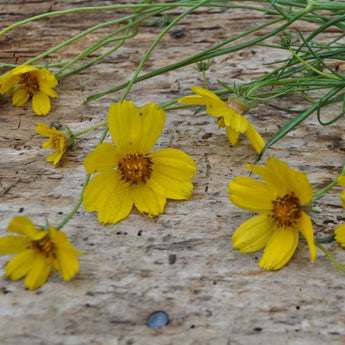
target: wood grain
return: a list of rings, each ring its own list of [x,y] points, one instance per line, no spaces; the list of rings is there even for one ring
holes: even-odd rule
[[[344,276],[319,252],[315,263],[310,265],[308,248],[302,240],[290,264],[278,272],[264,272],[256,265],[261,254],[243,255],[231,248],[231,236],[236,227],[252,215],[233,206],[228,200],[227,185],[233,177],[248,174],[242,166],[255,160],[255,152],[244,138],[238,148],[231,148],[222,130],[218,132],[215,120],[203,112],[193,114],[192,108],[167,112],[166,126],[156,148],[171,147],[185,150],[197,161],[198,172],[193,181],[195,186],[192,198],[185,202],[169,201],[164,214],[153,219],[144,217],[134,210],[129,217],[115,226],[103,226],[97,222],[96,215],[81,208],[64,229],[75,246],[85,253],[80,259],[80,271],[72,281],[64,283],[59,275],[53,274],[45,285],[35,292],[25,290],[22,281],[16,282],[0,279],[0,343],[8,345],[36,344],[63,345],[145,345],[172,344],[176,345],[299,344],[345,344]],[[46,217],[55,226],[71,211],[78,199],[85,177],[83,159],[96,146],[103,130],[98,130],[82,136],[56,169],[45,161],[48,151],[41,148],[43,138],[35,133],[35,122],[41,121],[48,124],[54,120],[67,125],[75,132],[105,121],[109,105],[121,98],[121,91],[84,105],[87,97],[127,81],[135,70],[143,54],[161,30],[155,27],[140,27],[140,33],[117,52],[88,69],[62,80],[57,89],[60,99],[53,100],[52,112],[46,117],[35,116],[28,104],[22,108],[12,108],[8,95],[0,98],[0,215],[1,235],[5,234],[8,223],[15,215],[26,215],[39,224],[44,224]],[[325,185],[339,173],[344,163],[344,140],[343,119],[330,127],[321,127],[313,115],[265,154],[285,160],[291,167],[307,172],[311,182]],[[264,20],[263,14],[246,11],[202,8],[189,16],[179,25],[187,30],[179,40],[166,36],[144,66],[145,73],[201,51]],[[24,25],[0,37],[0,62],[21,63],[88,27],[127,14],[129,10],[52,17]],[[228,83],[244,83],[274,67],[266,64],[287,55],[283,52],[260,47],[251,47],[239,52],[215,58],[208,73],[209,88],[217,89],[217,78]],[[190,85],[202,85],[202,77],[191,65],[135,85],[128,98],[140,106],[148,102],[161,103],[188,94]],[[1,28],[33,15],[65,8],[109,4],[110,1],[0,1]],[[337,188],[316,204],[324,212],[312,216],[317,236],[330,234],[345,218],[339,199],[341,189]],[[266,140],[292,116],[261,104],[247,115]],[[99,38],[102,33],[96,33],[52,55],[51,60],[68,59]],[[156,310],[166,311],[171,319],[167,327],[153,330],[147,326],[148,317]],[[299,96],[289,96],[281,99],[282,105],[297,107],[304,102]],[[332,244],[327,247],[340,262],[345,262],[345,254],[339,246]],[[0,257],[1,274],[9,257]],[[337,109],[329,109],[328,117]],[[314,28],[303,26],[306,32]]]

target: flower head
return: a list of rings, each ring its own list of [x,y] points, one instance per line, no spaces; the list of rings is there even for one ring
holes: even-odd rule
[[[47,115],[51,109],[50,98],[57,98],[58,94],[52,89],[58,85],[58,81],[51,72],[44,68],[39,69],[28,65],[23,65],[15,68],[4,76],[0,78],[0,95],[10,91],[12,95],[12,104],[15,106],[22,106],[27,102],[30,96],[32,96],[32,107],[34,112],[38,115]]]
[[[73,145],[73,137],[71,132],[68,127],[64,127],[59,130],[53,126],[51,127],[39,122],[36,122],[37,127],[36,128],[37,133],[43,136],[49,137],[49,139],[42,144],[43,149],[44,148],[56,150],[54,153],[50,154],[47,158],[47,162],[51,162],[55,165],[60,161],[64,153],[66,152],[67,148]]]
[[[222,101],[219,97],[209,90],[196,86],[191,86],[191,89],[197,94],[184,97],[179,99],[179,103],[185,103],[191,105],[206,105],[206,112],[211,115],[218,118],[218,128],[226,127],[226,133],[230,143],[234,146],[238,146],[239,142],[239,135],[244,132],[253,147],[259,153],[265,145],[264,141],[252,124],[246,119],[242,115],[248,111],[248,106],[243,99],[236,96],[231,96],[227,102]]]
[[[258,265],[265,270],[276,270],[288,263],[297,248],[298,240],[298,230],[300,230],[306,240],[309,247],[311,262],[313,262],[316,256],[312,223],[307,213],[311,205],[313,190],[308,181],[306,174],[299,171],[292,170],[287,164],[271,156],[266,162],[266,166],[247,165],[246,168],[260,176],[265,182],[261,182],[249,177],[235,177],[228,186],[230,201],[239,207],[259,214],[244,222],[235,232],[232,237],[233,247],[244,253],[254,252],[265,247],[263,254]]]
[[[110,143],[102,143],[85,158],[84,165],[86,170],[89,174],[98,173],[89,183],[84,191],[83,204],[86,211],[97,211],[99,221],[103,223],[116,223],[129,215],[133,205],[142,213],[152,217],[163,212],[167,198],[176,200],[189,199],[193,186],[190,180],[196,173],[195,161],[185,153],[179,150],[170,148],[150,152],[160,135],[165,124],[165,112],[155,104],[148,104],[138,109],[132,101],[125,101],[111,105],[108,115],[108,124],[110,133],[116,146]]]
[[[0,255],[11,254],[18,254],[10,260],[5,269],[5,278],[9,278],[13,280],[18,280],[25,277],[25,286],[29,289],[33,290],[38,288],[44,284],[48,278],[52,267],[56,269],[62,276],[65,281],[69,280],[79,271],[79,263],[76,255],[83,255],[80,251],[74,248],[63,232],[59,231],[50,224],[49,231],[35,227],[31,220],[25,217],[14,217],[8,226],[8,230],[21,236],[6,236],[0,239]]]

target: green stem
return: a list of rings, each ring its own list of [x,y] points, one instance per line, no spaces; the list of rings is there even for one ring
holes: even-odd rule
[[[73,209],[63,220],[57,227],[57,229],[61,230],[64,225],[71,219],[78,210],[83,200],[83,195],[90,178],[91,174],[87,174],[84,184],[83,188],[82,189],[81,194],[77,203]]]
[[[324,253],[333,264],[340,270],[344,273],[345,273],[345,267],[344,267],[337,262],[333,257],[320,243],[316,242],[315,241],[315,245],[324,252]]]
[[[326,237],[317,238],[314,240],[318,243],[328,243],[333,241],[335,237],[335,235],[331,235]]]
[[[125,88],[130,84],[136,83],[173,70],[183,67],[187,65],[196,63],[203,60],[207,60],[222,55],[231,53],[259,43],[273,36],[282,31],[298,19],[304,16],[308,13],[313,10],[313,6],[307,6],[306,8],[298,12],[293,16],[287,22],[265,34],[259,36],[253,39],[228,48],[218,49],[223,46],[231,43],[250,34],[276,24],[285,19],[281,18],[277,18],[267,23],[265,23],[218,44],[202,52],[167,66],[157,69],[118,86],[104,92],[93,95],[87,98],[86,103],[107,95],[107,94],[116,92]]]
[[[167,26],[162,31],[157,37],[148,49],[141,60],[138,67],[135,72],[133,77],[132,78],[129,82],[125,91],[121,99],[122,100],[124,100],[127,96],[131,89],[133,85],[137,80],[137,78],[145,63],[157,45],[167,32],[181,20],[191,12],[195,10],[197,8],[208,2],[210,0],[204,0],[199,2],[195,5],[190,8],[176,18]]]
[[[102,127],[107,125],[107,121],[106,121],[104,122],[103,122],[97,125],[91,127],[82,131],[75,133],[74,132],[72,136],[75,138],[87,133],[98,128]]]
[[[336,179],[335,179],[326,186],[319,191],[315,193],[314,193],[312,201],[314,202],[314,201],[318,200],[323,197],[324,194],[338,183],[338,178],[345,175],[345,166],[344,166],[341,172]]]

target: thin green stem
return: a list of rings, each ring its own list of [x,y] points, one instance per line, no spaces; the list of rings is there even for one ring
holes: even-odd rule
[[[82,131],[74,133],[73,134],[72,136],[75,138],[87,133],[91,131],[107,125],[107,121],[106,121],[104,122],[103,122],[97,125],[91,127]]]
[[[345,175],[345,165],[342,169],[341,173],[331,182],[326,186],[320,190],[318,192],[314,193],[312,200],[313,202],[317,200],[318,200],[323,197],[326,192],[327,192],[336,185],[338,184],[338,178]]]
[[[125,91],[121,99],[122,100],[124,100],[127,96],[131,89],[133,85],[136,81],[139,74],[142,69],[142,68],[149,57],[160,41],[170,29],[186,16],[197,8],[208,2],[210,0],[204,0],[199,2],[195,5],[187,10],[172,21],[169,25],[165,27],[162,31],[157,37],[148,49],[141,60],[138,67],[134,73],[133,77],[132,78],[129,82]]]
[[[89,174],[88,173],[85,179],[84,185],[81,192],[79,199],[77,203],[73,209],[62,221],[57,227],[57,229],[61,230],[66,223],[71,219],[78,210],[82,203],[83,199],[83,195],[90,178],[91,175]]]
[[[324,253],[328,258],[338,269],[344,273],[345,273],[345,267],[344,267],[338,263],[336,259],[330,254],[328,250],[321,245],[320,243],[316,242],[315,241],[315,245],[324,252]]]

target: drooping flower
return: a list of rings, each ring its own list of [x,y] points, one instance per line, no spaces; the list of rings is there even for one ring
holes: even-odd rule
[[[142,213],[150,217],[158,215],[163,212],[167,199],[183,200],[190,197],[193,186],[190,180],[196,174],[196,168],[194,160],[184,152],[176,149],[168,148],[150,152],[160,135],[165,123],[165,112],[155,104],[148,104],[138,109],[133,102],[126,100],[110,106],[108,114],[108,122],[109,130],[115,145],[106,142],[101,144],[87,156],[84,162],[85,169],[89,174],[98,173],[89,183],[84,192],[83,203],[86,211],[98,211],[98,220],[103,223],[116,223],[129,215],[133,205]]]
[[[259,154],[265,145],[265,143],[261,136],[250,122],[243,116],[249,109],[245,101],[241,98],[235,95],[231,96],[227,102],[220,99],[217,95],[210,91],[201,87],[195,86],[191,86],[191,89],[197,94],[183,97],[178,100],[181,103],[185,103],[191,105],[205,105],[207,113],[217,118],[218,118],[218,129],[226,126],[226,134],[230,142],[234,147],[239,145],[239,135],[244,132],[253,147]]]
[[[228,184],[229,197],[231,202],[239,207],[260,214],[251,218],[238,227],[232,237],[233,247],[244,253],[254,252],[265,248],[259,263],[260,267],[266,270],[277,270],[287,264],[293,255],[298,245],[299,229],[306,240],[309,247],[311,262],[315,261],[316,253],[312,223],[307,213],[311,206],[313,190],[305,173],[291,169],[287,164],[273,157],[267,159],[265,168],[255,165],[247,165],[246,168],[260,176],[264,181],[264,183],[249,177],[235,177],[232,182]]]
[[[65,281],[69,280],[79,271],[79,264],[77,256],[83,253],[74,248],[63,232],[59,231],[50,224],[48,231],[36,227],[29,218],[17,216],[13,218],[8,227],[8,231],[21,236],[6,236],[0,239],[0,255],[11,254],[18,254],[10,260],[5,269],[5,277],[14,280],[18,280],[25,277],[25,286],[29,289],[33,290],[38,288],[46,282],[49,276],[52,267],[60,273]]]
[[[49,139],[42,144],[42,148],[57,150],[51,154],[47,158],[47,162],[51,162],[55,165],[60,161],[63,155],[66,151],[68,147],[72,146],[74,141],[72,134],[67,126],[61,127],[57,126],[60,130],[53,126],[51,127],[39,122],[36,122],[37,127],[36,128],[37,133],[43,136],[49,137]]]
[[[34,112],[38,115],[46,115],[50,112],[51,108],[50,98],[57,98],[58,94],[53,88],[57,86],[58,82],[54,75],[48,70],[44,68],[38,68],[27,65],[23,65],[15,68],[11,71],[0,78],[0,95],[9,92],[12,94],[12,104],[15,106],[23,106],[29,99],[32,95],[32,107]]]

